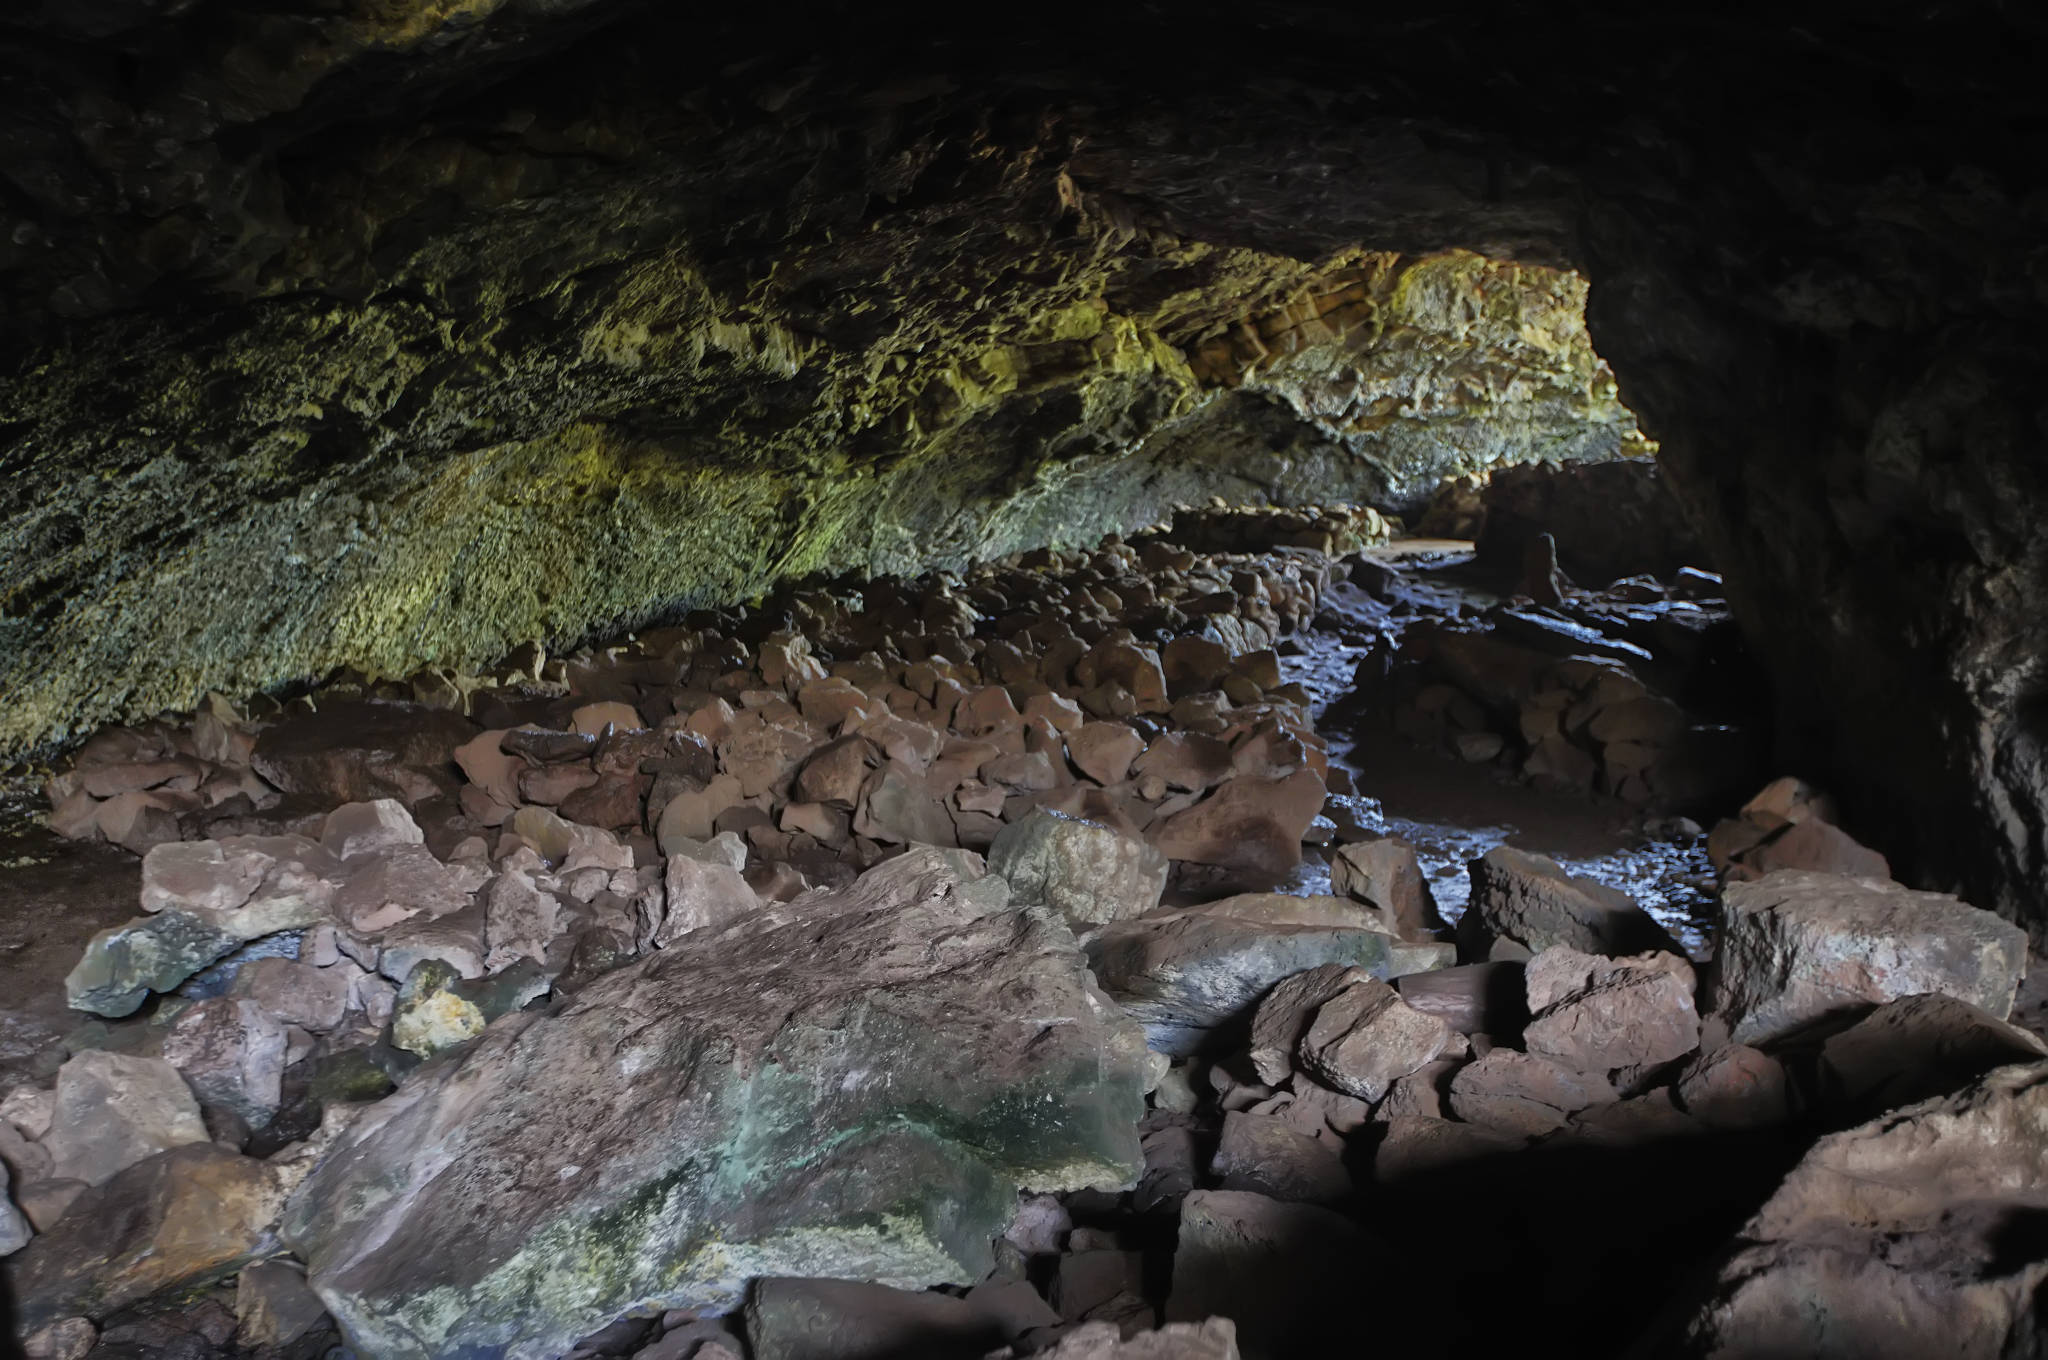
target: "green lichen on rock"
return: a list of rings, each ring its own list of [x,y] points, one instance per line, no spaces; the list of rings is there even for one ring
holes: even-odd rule
[[[1410,502],[1444,474],[1520,458],[1605,456],[1634,431],[1585,338],[1575,277],[1466,255],[1408,257],[1345,248],[1307,259],[1130,225],[1030,147],[981,147],[922,203],[855,211],[830,183],[947,146],[913,127],[878,148],[844,146],[865,96],[781,123],[653,119],[648,106],[584,99],[579,118],[536,119],[510,94],[423,137],[364,135],[298,170],[299,235],[248,288],[268,299],[210,313],[145,313],[93,321],[0,380],[10,500],[0,521],[0,750],[62,738],[104,720],[190,706],[209,688],[236,694],[349,666],[380,676],[485,664],[528,639],[558,641],[738,599],[808,571],[918,571],[1150,522],[1180,500]],[[1226,381],[1204,358],[1222,338],[1364,281],[1344,326]]]

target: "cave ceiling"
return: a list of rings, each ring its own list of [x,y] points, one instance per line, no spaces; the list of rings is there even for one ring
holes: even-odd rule
[[[382,672],[479,662],[530,636],[564,640],[813,570],[912,570],[1140,522],[1196,495],[1412,505],[1439,476],[1520,458],[1605,457],[1657,442],[1781,691],[1786,749],[1895,837],[1894,862],[2022,914],[2048,872],[2048,769],[2038,626],[2048,614],[2042,455],[2048,208],[2043,15],[2024,5],[1224,5],[696,7],[555,0],[47,0],[0,16],[0,461],[0,746],[19,751],[104,722],[355,665]]]

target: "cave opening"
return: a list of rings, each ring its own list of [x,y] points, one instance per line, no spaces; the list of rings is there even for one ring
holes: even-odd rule
[[[619,0],[91,2],[0,18],[0,721],[0,1294],[11,1344],[36,1360],[641,1357],[645,1360],[1222,1360],[1412,1348],[1493,1355],[1549,1329],[1608,1356],[2022,1354],[2037,1348],[2048,990],[2038,980],[2048,783],[2038,752],[2044,552],[2042,20],[1995,3],[1924,11],[1490,3],[1457,19],[1320,3],[1063,6],[1000,16],[819,3],[705,14]]]

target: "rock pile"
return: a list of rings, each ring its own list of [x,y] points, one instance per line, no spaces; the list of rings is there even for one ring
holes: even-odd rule
[[[1345,599],[1320,551],[1205,557],[1157,540],[1024,558],[950,579],[804,590],[569,659],[514,658],[497,678],[417,677],[404,700],[341,686],[258,723],[217,702],[192,722],[98,736],[49,790],[66,827],[111,838],[100,813],[139,794],[140,916],[95,935],[64,983],[72,1006],[102,1018],[51,1076],[0,1094],[1,1240],[30,1354],[72,1360],[111,1346],[312,1360],[334,1333],[366,1355],[846,1360],[891,1356],[1274,1357],[1327,1352],[1348,1334],[1335,1293],[1402,1268],[1366,1210],[1484,1163],[1715,1136],[1814,1136],[1916,1101],[1921,1141],[2043,1143],[2027,1102],[2048,1046],[2007,1021],[2027,958],[2019,930],[1953,898],[1896,885],[1809,786],[1781,779],[1712,833],[1721,911],[1707,975],[1627,894],[1505,845],[1470,863],[1470,907],[1446,926],[1414,851],[1326,801],[1340,777],[1274,644]],[[1682,1340],[1701,1354],[1741,1353],[1803,1289],[1840,1312],[1896,1295],[2013,1318],[2038,1276],[2017,1266],[1974,1294],[1849,1235],[1836,1181],[1913,1141],[1869,1128],[1822,1143],[1761,1215]],[[1528,747],[1569,746],[1618,794],[1668,792],[1655,760],[1614,779],[1609,755],[1686,720],[1617,662],[1528,649],[1490,628],[1411,628],[1403,645],[1463,681],[1440,711],[1481,694],[1555,719]],[[1978,1251],[1994,1231],[1933,1210],[1970,1186],[1901,1177],[1905,1199],[1878,1217],[1938,1251]],[[1298,892],[1305,844],[1328,863],[1330,893]],[[1987,1201],[2017,1213],[2033,1193],[2008,1175]]]

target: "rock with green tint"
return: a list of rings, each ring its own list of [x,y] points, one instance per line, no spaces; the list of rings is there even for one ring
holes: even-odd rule
[[[774,906],[726,930],[695,932],[544,1011],[507,1016],[463,1054],[422,1070],[352,1127],[293,1199],[282,1230],[357,1352],[385,1357],[562,1355],[576,1339],[629,1312],[736,1308],[750,1279],[774,1275],[870,1280],[908,1289],[983,1279],[1020,1187],[1046,1191],[1132,1182],[1142,1165],[1134,1124],[1143,1112],[1143,1036],[1096,987],[1068,928],[1043,907],[1008,908],[1006,893],[981,889],[966,855],[919,849],[884,863],[844,889]]]
[[[117,1019],[135,1012],[152,991],[168,991],[241,946],[244,939],[214,922],[208,914],[170,909],[96,933],[65,981],[70,1007]]]
[[[424,959],[412,968],[397,997],[392,1016],[392,1045],[427,1058],[479,1035],[490,1021],[517,1009],[550,989],[539,963],[525,958],[493,975],[466,981],[454,967],[438,959]]]
[[[1089,938],[1089,961],[1104,989],[1144,1026],[1152,1050],[1180,1057],[1200,1052],[1249,1025],[1253,1008],[1274,986],[1290,976],[1327,964],[1354,965],[1382,979],[1448,966],[1455,953],[1449,945],[1412,943],[1356,924],[1280,922],[1231,916],[1217,910],[1244,899],[1229,899],[1210,908],[1152,916],[1142,920],[1112,923]]]

